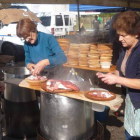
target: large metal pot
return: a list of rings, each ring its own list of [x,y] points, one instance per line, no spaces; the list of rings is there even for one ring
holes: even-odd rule
[[[24,88],[19,87],[19,86],[12,84],[5,83],[5,87],[4,98],[10,101],[15,102],[24,102],[36,100],[36,98],[35,91],[30,89]],[[4,80],[13,79],[11,78],[16,78],[23,79],[30,75],[30,71],[25,67],[17,67],[15,68],[10,68],[4,71],[3,70],[4,76]]]
[[[4,126],[6,134],[9,137],[17,139],[31,138],[36,137],[37,133],[36,134],[36,129],[39,123],[39,112],[38,103],[36,97],[35,90],[32,90],[25,88],[20,87],[17,85],[6,83],[5,84],[6,88],[5,89],[4,96],[3,111],[5,115],[4,121],[5,120]],[[24,67],[19,67],[15,68],[11,68],[4,71],[4,80],[6,80],[16,78],[23,79],[29,75],[31,73]]]
[[[39,131],[41,135],[47,139],[58,140],[86,140],[90,138],[93,134],[94,120],[94,112],[92,109],[92,103],[80,100],[78,100],[62,96],[61,96],[57,94],[45,93],[41,93],[41,101],[40,120],[40,127]],[[84,87],[89,88],[85,82],[76,82],[79,84]]]

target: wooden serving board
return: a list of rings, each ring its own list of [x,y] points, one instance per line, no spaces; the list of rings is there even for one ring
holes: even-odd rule
[[[75,99],[86,101],[99,104],[109,106],[110,108],[111,109],[115,111],[118,109],[115,107],[119,102],[121,104],[123,102],[123,98],[122,100],[121,95],[117,95],[116,93],[116,98],[114,100],[108,101],[97,101],[91,100],[85,97],[84,95],[85,91],[82,91],[78,92],[74,92],[58,93],[52,93],[54,94],[58,94],[63,96],[68,97]],[[42,86],[31,86],[24,80],[20,82],[19,86],[25,88],[34,89],[32,90],[37,90],[41,91],[45,93],[47,91],[45,91],[40,87]]]

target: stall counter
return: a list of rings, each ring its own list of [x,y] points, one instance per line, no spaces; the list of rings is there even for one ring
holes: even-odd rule
[[[81,92],[74,92],[58,93],[51,93],[53,94],[57,94],[67,97],[80,100],[91,102],[97,104],[108,106],[109,106],[111,110],[116,111],[117,111],[118,107],[117,106],[122,104],[123,100],[122,95],[116,94],[116,98],[114,100],[106,101],[99,101],[91,100],[85,97],[84,94],[85,92],[83,91],[79,91]],[[44,90],[39,86],[31,86],[24,80],[20,82],[19,85],[20,87],[27,88],[40,91],[44,93],[45,94],[46,94]]]

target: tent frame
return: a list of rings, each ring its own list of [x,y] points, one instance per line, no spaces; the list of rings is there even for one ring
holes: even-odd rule
[[[104,6],[108,6],[121,7],[125,7],[140,8],[140,0],[79,0],[79,4],[95,5]],[[77,4],[77,0],[0,0],[0,3],[20,3],[35,4]]]

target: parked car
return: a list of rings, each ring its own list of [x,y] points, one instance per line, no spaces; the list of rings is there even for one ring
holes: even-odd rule
[[[6,21],[2,19],[0,19],[1,20],[3,21],[3,24],[2,28],[0,30],[0,54],[6,55],[10,55],[15,56],[15,61],[20,61],[24,60],[24,48],[23,50],[24,41],[16,35],[16,30],[17,22],[14,22],[14,20],[17,21],[17,19],[14,19],[12,23]],[[50,34],[52,34],[45,28],[47,27],[45,27],[39,22],[37,21],[41,21],[36,19],[37,18],[38,17],[32,17],[35,18],[36,20],[37,28],[37,30],[43,32]],[[14,14],[14,9],[12,11]],[[7,20],[11,21],[11,19],[9,19]],[[6,24],[4,24],[5,21]],[[17,8],[16,11],[17,13]],[[8,13],[7,11],[6,14]],[[17,15],[16,17],[18,18]],[[25,15],[25,12],[24,13]],[[27,15],[26,16],[27,18]],[[7,24],[8,23],[10,24]]]
[[[63,36],[67,34],[71,34],[69,33],[74,31],[75,19],[74,15],[70,15],[69,13],[52,13],[50,14],[45,16],[41,16],[40,19],[41,20],[43,25],[55,36]]]

